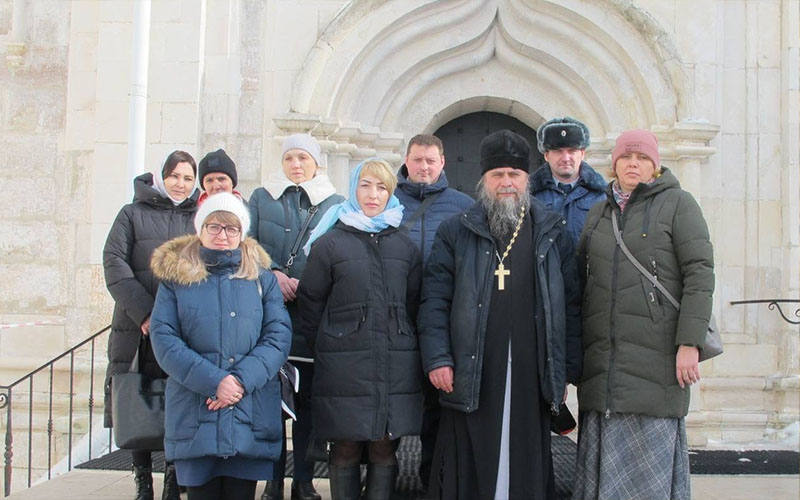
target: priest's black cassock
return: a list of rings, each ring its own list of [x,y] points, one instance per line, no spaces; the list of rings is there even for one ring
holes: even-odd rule
[[[498,290],[499,277],[495,275],[486,331],[478,410],[468,414],[443,407],[434,464],[441,464],[441,492],[437,491],[436,477],[431,480],[433,494],[447,500],[508,498],[514,500],[555,499],[555,487],[550,449],[550,416],[547,403],[541,399],[538,364],[544,362],[544,332],[537,332],[534,324],[535,270],[531,222],[528,213],[504,264],[511,274],[504,277],[504,290]],[[506,386],[506,375],[511,375],[507,463],[501,464],[501,447]],[[496,491],[499,465],[507,467],[508,490]],[[494,242],[501,256],[511,236]]]

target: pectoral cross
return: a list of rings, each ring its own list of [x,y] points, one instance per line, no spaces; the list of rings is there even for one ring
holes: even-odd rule
[[[498,290],[504,290],[504,286],[505,276],[510,276],[510,270],[505,269],[504,265],[501,261],[497,269],[494,273],[498,278]]]

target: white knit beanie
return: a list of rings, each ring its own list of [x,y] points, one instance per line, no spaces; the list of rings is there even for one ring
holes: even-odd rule
[[[312,156],[316,162],[317,166],[322,166],[321,159],[321,151],[319,143],[312,135],[299,133],[291,135],[284,140],[282,150],[282,156],[288,151],[294,149],[304,150]]]
[[[222,192],[211,196],[202,204],[195,215],[194,224],[197,234],[200,234],[203,225],[208,216],[217,211],[224,211],[232,213],[239,219],[241,226],[241,238],[244,239],[247,234],[250,227],[250,214],[248,209],[237,196],[226,192]]]

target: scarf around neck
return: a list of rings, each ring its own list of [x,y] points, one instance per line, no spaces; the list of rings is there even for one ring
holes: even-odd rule
[[[308,256],[312,243],[331,229],[338,220],[351,227],[367,232],[379,232],[390,226],[398,227],[402,221],[403,207],[394,194],[390,196],[383,212],[373,217],[366,216],[357,201],[356,192],[363,165],[368,161],[376,159],[370,158],[361,162],[351,173],[349,191],[349,199],[333,206],[327,210],[315,228],[311,233],[303,249]]]
[[[312,205],[318,205],[336,192],[335,188],[331,182],[325,171],[320,169],[312,179],[303,182],[298,185],[293,182],[286,177],[282,170],[271,175],[265,183],[264,187],[273,199],[278,200],[289,187],[296,186],[302,188],[309,198]]]

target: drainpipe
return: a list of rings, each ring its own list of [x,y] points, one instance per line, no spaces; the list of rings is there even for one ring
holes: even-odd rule
[[[149,55],[149,44],[151,9],[151,0],[134,0],[134,12],[132,62],[129,115],[128,151],[127,166],[128,178],[126,184],[127,196],[126,201],[133,199],[133,178],[145,172],[145,149],[148,71]]]

